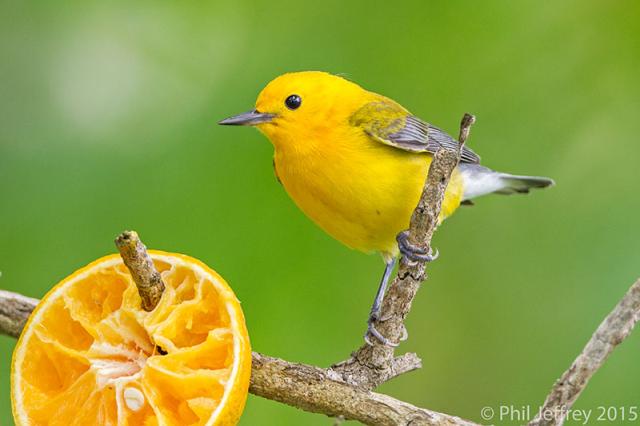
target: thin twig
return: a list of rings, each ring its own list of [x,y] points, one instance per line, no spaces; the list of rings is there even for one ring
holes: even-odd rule
[[[115,243],[125,264],[129,270],[140,294],[142,307],[146,311],[152,311],[159,302],[165,287],[160,274],[155,267],[147,252],[146,248],[135,231],[125,231],[116,238]]]
[[[431,253],[431,241],[433,234],[439,223],[441,207],[449,180],[460,159],[462,146],[468,137],[471,125],[476,121],[471,114],[465,114],[461,122],[460,137],[460,144],[457,151],[443,148],[437,151],[431,163],[420,200],[412,215],[409,228],[408,242]],[[345,382],[371,390],[381,384],[402,373],[420,368],[421,362],[417,355],[411,353],[401,357],[395,357],[395,348],[384,345],[375,340],[372,345],[365,344],[352,354],[350,358],[333,366],[333,371],[339,373]],[[399,341],[405,332],[404,321],[411,308],[412,302],[421,284],[426,278],[426,262],[414,261],[402,257],[396,278],[391,284],[383,302],[380,319],[376,323],[376,329],[391,341]]]
[[[640,319],[640,279],[638,279],[599,326],[580,354],[554,385],[536,417],[530,422],[528,426],[541,426],[562,425],[568,412],[588,383],[590,379],[603,364],[612,351],[629,336],[635,325]]]
[[[462,148],[469,136],[471,127],[476,121],[476,117],[466,112],[461,119],[459,136],[458,140],[460,144],[460,149]]]

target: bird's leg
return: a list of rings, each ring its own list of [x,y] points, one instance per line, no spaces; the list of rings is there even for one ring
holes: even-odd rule
[[[369,335],[373,336],[385,345],[394,347],[398,345],[391,342],[375,329],[374,323],[380,318],[382,304],[390,276],[394,268],[396,261],[395,257],[387,261],[385,265],[385,269],[374,300],[370,313],[368,321],[368,327],[364,337],[366,344],[373,345],[369,339]]]
[[[403,231],[398,234],[396,239],[397,241],[399,250],[403,256],[412,261],[418,261],[429,262],[434,260],[438,258],[439,254],[437,248],[435,254],[432,254],[431,251],[427,252],[427,251],[421,248],[416,246],[408,241],[408,231]]]

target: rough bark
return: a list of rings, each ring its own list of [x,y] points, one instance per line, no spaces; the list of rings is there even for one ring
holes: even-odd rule
[[[115,243],[125,264],[129,270],[136,285],[141,298],[141,303],[144,310],[149,312],[152,311],[160,300],[165,287],[160,274],[156,269],[148,253],[146,248],[135,231],[125,231],[116,238]]]
[[[456,417],[417,407],[391,397],[352,386],[340,381],[340,376],[332,370],[301,364],[293,363],[259,354],[254,352],[253,357],[250,393],[297,407],[306,411],[342,418],[346,420],[355,420],[371,425],[475,425],[477,424]]]
[[[4,334],[15,338],[19,337],[32,311],[38,302],[37,299],[6,291],[0,289],[0,334]]]

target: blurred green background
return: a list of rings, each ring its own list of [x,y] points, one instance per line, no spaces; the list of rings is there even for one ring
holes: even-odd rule
[[[273,176],[271,144],[255,130],[217,126],[219,119],[251,108],[259,90],[272,78],[287,71],[317,69],[344,74],[369,89],[394,98],[421,117],[455,134],[462,113],[470,111],[479,117],[469,143],[486,165],[505,171],[554,177],[557,187],[525,196],[482,198],[447,221],[434,238],[442,257],[429,267],[429,279],[420,292],[408,321],[409,339],[400,349],[420,353],[425,368],[387,383],[380,390],[415,404],[482,422],[481,407],[539,405],[556,378],[571,362],[601,320],[640,273],[637,121],[640,108],[640,3],[633,1],[487,1],[301,2],[297,1],[125,2],[2,1],[0,10],[0,287],[39,298],[60,279],[96,258],[114,251],[113,237],[125,228],[137,229],[150,247],[190,254],[208,263],[227,279],[243,303],[254,349],[274,356],[324,366],[345,358],[362,340],[365,322],[383,265],[380,258],[350,251],[320,231],[295,206]],[[640,406],[640,331],[614,352],[579,400],[575,408]],[[242,424],[327,425],[331,420],[250,395]],[[10,424],[9,373],[14,339],[0,337],[0,425]],[[495,419],[496,424],[519,424]]]

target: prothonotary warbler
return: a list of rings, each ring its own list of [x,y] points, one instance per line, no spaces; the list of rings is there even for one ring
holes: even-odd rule
[[[341,77],[323,72],[310,71],[284,74],[271,81],[258,96],[255,106],[251,111],[222,120],[219,124],[256,126],[274,145],[274,167],[278,179],[301,210],[329,234],[349,247],[366,252],[379,252],[387,264],[371,311],[365,340],[370,334],[385,344],[392,344],[376,330],[373,324],[378,317],[388,280],[399,252],[414,259],[432,260],[434,255],[416,252],[402,237],[402,231],[407,229],[411,215],[419,200],[433,154],[442,146],[457,147],[458,142],[442,130],[415,116],[395,101],[364,89],[355,83]],[[532,188],[543,188],[553,184],[553,180],[543,177],[520,176],[494,171],[481,165],[479,156],[465,145],[462,152],[461,161],[451,177],[442,207],[441,220],[451,215],[464,202],[489,193],[507,194],[526,193]]]

